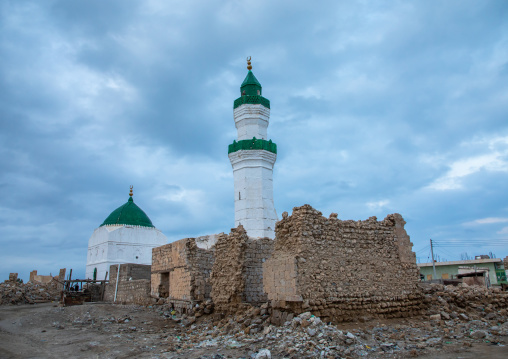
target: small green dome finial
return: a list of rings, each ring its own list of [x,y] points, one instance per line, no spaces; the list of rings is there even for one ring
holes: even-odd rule
[[[252,72],[251,57],[250,55],[247,59],[247,65],[248,73],[242,84],[240,88],[241,92],[241,96],[262,96],[262,87],[261,85]]]
[[[251,56],[247,56],[247,66],[248,72],[245,78],[240,87],[240,97],[234,101],[233,109],[235,109],[242,105],[247,104],[260,104],[269,109],[270,109],[270,101],[262,96],[262,87],[260,83],[256,78],[251,70],[252,70],[251,60]]]

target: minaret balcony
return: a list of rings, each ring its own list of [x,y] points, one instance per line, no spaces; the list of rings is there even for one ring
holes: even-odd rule
[[[262,96],[258,95],[244,95],[234,101],[234,109],[244,104],[260,104],[269,109],[270,109],[270,101]]]
[[[233,144],[230,144],[228,150],[228,154],[241,150],[265,150],[277,154],[277,145],[270,140],[269,141],[262,139],[256,139],[255,137],[252,139],[246,140],[234,141]]]

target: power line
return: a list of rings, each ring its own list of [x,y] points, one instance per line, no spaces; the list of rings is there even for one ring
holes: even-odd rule
[[[479,244],[458,244],[440,245],[436,245],[433,247],[445,247],[443,248],[450,247],[484,247],[497,246],[501,246],[501,244],[498,245],[485,244],[481,244],[477,243]],[[506,246],[506,244],[502,244],[504,246]]]
[[[459,240],[453,239],[455,240],[443,241],[439,240],[437,241],[433,241],[434,245],[453,245],[458,244],[456,245],[467,244],[487,244],[491,245],[504,244],[508,243],[508,239],[491,239],[493,240],[485,239],[480,240],[478,239],[469,239]]]
[[[448,251],[443,249],[444,248],[439,248],[438,253],[439,251],[442,255],[443,253],[452,258],[452,259],[456,257],[458,258],[458,255],[457,254],[453,254]]]
[[[416,254],[421,253],[427,251],[430,247],[430,245],[428,245],[419,250],[415,251]]]
[[[461,239],[457,239],[453,238],[455,239],[445,240],[441,240],[433,241],[433,243],[439,243],[458,242],[483,242],[487,241],[498,242],[508,242],[508,239],[503,238],[499,239],[491,238],[471,238]]]

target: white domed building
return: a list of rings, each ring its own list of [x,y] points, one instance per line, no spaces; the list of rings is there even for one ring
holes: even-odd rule
[[[165,235],[153,225],[151,221],[144,211],[134,203],[132,196],[132,187],[127,203],[115,209],[93,233],[89,240],[87,257],[86,274],[86,278],[93,279],[104,279],[111,265],[129,263],[152,265],[152,248],[161,246],[167,244],[167,239]]]

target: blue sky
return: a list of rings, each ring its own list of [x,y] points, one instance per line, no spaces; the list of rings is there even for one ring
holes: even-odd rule
[[[73,268],[75,276],[84,276],[88,238],[111,211],[127,201],[130,184],[134,185],[134,200],[170,240],[229,231],[234,224],[233,175],[226,148],[236,137],[232,107],[246,72],[246,56],[252,56],[253,70],[271,104],[270,138],[279,146],[274,172],[275,207],[279,214],[307,203],[327,215],[336,211],[341,219],[384,218],[388,213],[401,212],[421,262],[428,259],[428,239],[458,247],[438,247],[435,252],[443,259],[459,259],[461,253],[508,255],[503,239],[508,238],[508,7],[507,1],[324,1],[318,2],[262,1],[8,1],[0,3],[0,281],[14,271],[26,279],[30,270],[55,275],[61,267]]]

